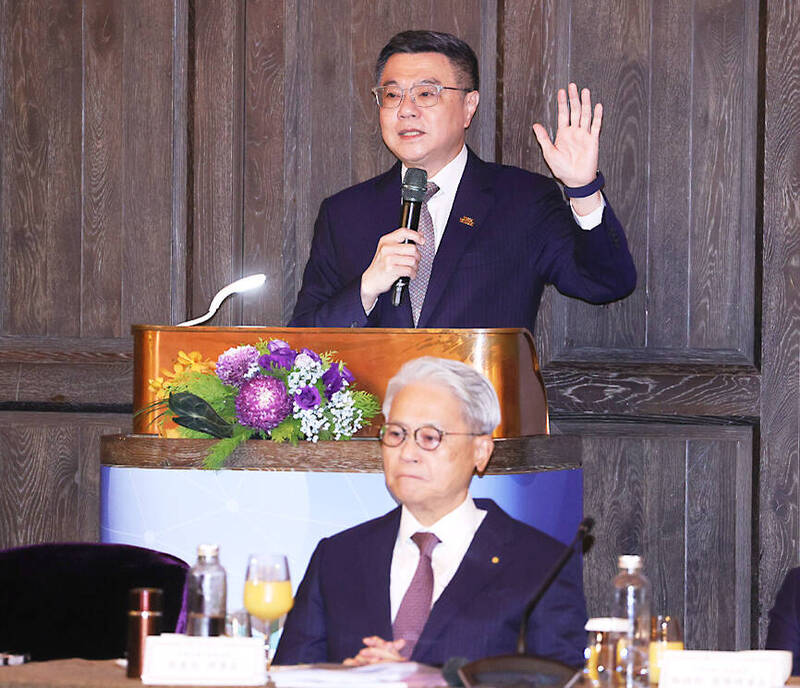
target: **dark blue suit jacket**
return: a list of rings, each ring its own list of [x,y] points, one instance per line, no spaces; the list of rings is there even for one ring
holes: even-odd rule
[[[483,162],[470,151],[446,229],[436,255],[418,327],[524,327],[533,330],[544,284],[552,283],[564,294],[595,303],[604,303],[627,296],[635,286],[636,274],[623,231],[610,206],[605,208],[601,225],[588,232],[578,227],[554,180],[516,168]],[[368,318],[360,301],[360,277],[373,258],[379,237],[397,228],[401,194],[401,170],[399,161],[390,171],[325,199],[320,208],[310,255],[290,326],[414,327],[407,293],[399,308],[392,307],[389,293],[382,294]]]
[[[765,649],[788,650],[793,653],[793,660],[792,675],[800,675],[800,568],[793,568],[788,572],[776,597],[775,603],[769,614],[769,624]]]
[[[514,652],[523,609],[565,546],[534,528],[511,518],[491,500],[475,499],[476,505],[487,512],[456,574],[435,603],[411,660],[440,666],[452,657],[478,658]],[[389,588],[390,566],[401,515],[399,509],[321,541],[316,549],[296,595],[295,606],[289,614],[275,660],[279,665],[313,662],[339,662],[358,653],[366,636],[376,635],[388,640],[392,638]],[[577,666],[582,665],[586,615],[579,558],[575,555],[531,615],[527,651]]]

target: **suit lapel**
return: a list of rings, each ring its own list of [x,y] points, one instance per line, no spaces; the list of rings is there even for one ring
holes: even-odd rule
[[[510,545],[508,537],[498,525],[499,514],[496,505],[492,504],[487,508],[487,513],[457,571],[433,607],[415,651],[422,653],[429,644],[440,637],[455,615],[462,611],[465,601],[478,596],[483,588],[494,583],[503,573],[505,562],[503,554]]]
[[[417,327],[426,327],[446,289],[452,275],[464,251],[479,231],[491,207],[494,198],[492,176],[488,174],[488,166],[469,150],[469,156],[440,245],[436,253],[428,287]]]
[[[385,639],[392,639],[390,594],[390,573],[392,557],[400,520],[400,507],[385,516],[361,549],[359,554],[360,562],[359,570],[362,580],[363,598],[354,601],[354,611],[361,608],[369,620],[368,627],[377,629],[376,634]],[[374,604],[368,604],[373,600],[378,601]]]

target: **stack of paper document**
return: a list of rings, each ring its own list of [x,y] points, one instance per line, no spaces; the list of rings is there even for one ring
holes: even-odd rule
[[[432,688],[447,685],[439,669],[412,662],[389,662],[357,667],[347,667],[329,664],[319,665],[273,666],[269,673],[277,688],[319,688],[345,686],[357,688]]]

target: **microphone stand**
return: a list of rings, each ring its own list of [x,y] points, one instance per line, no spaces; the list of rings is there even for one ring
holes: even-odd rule
[[[454,668],[465,687],[474,688],[482,684],[498,686],[548,686],[548,688],[568,688],[574,684],[581,675],[581,671],[555,660],[527,655],[527,637],[528,620],[531,613],[562,570],[572,555],[577,544],[581,543],[583,553],[587,551],[591,541],[586,539],[594,524],[594,520],[589,517],[582,519],[574,538],[556,562],[525,608],[518,637],[516,653],[485,658],[466,663],[464,659],[453,658],[447,662],[443,668],[443,673],[451,686],[459,684],[449,682]]]

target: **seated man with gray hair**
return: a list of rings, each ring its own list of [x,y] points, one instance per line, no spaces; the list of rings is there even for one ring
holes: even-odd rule
[[[473,659],[514,652],[525,605],[564,550],[564,545],[536,529],[510,517],[491,500],[470,498],[469,487],[473,473],[483,474],[494,448],[491,434],[500,421],[500,406],[493,385],[472,367],[453,360],[424,357],[407,362],[389,382],[383,406],[385,421],[380,434],[386,485],[400,506],[387,514],[320,541],[296,594],[295,606],[289,614],[275,660],[279,664],[344,661],[349,664],[410,660],[440,666],[453,656]],[[533,611],[528,628],[528,652],[576,666],[582,665],[586,614],[578,556],[574,557]]]

